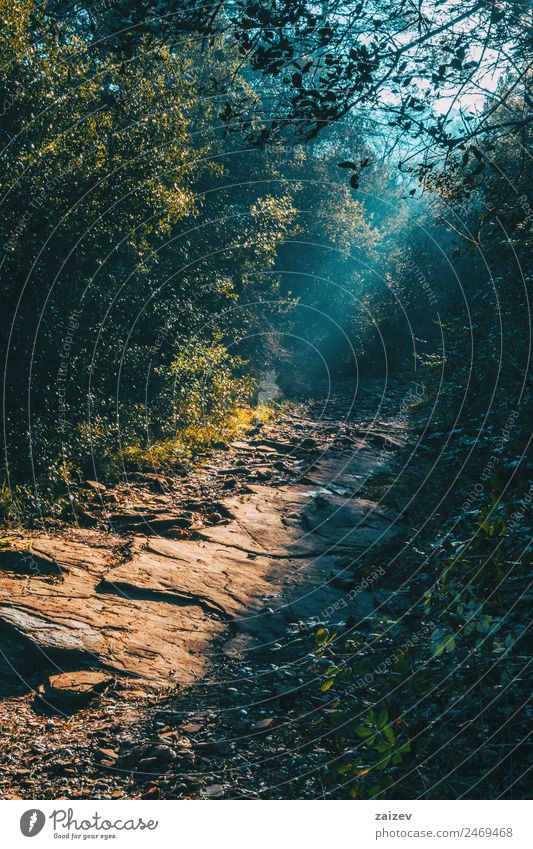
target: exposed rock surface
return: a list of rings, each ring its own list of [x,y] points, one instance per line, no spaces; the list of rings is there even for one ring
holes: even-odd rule
[[[3,552],[0,562],[0,619],[63,670],[86,668],[112,671],[122,680],[140,679],[143,685],[158,687],[190,683],[206,670],[209,644],[225,631],[244,632],[267,644],[288,620],[319,614],[346,593],[341,575],[398,531],[396,519],[363,495],[368,477],[388,464],[388,449],[401,443],[401,435],[382,424],[349,425],[349,401],[336,401],[340,421],[313,421],[292,412],[280,426],[265,426],[260,434],[236,441],[221,458],[221,464],[205,468],[225,486],[229,477],[239,481],[240,491],[210,503],[191,503],[155,475],[148,476],[148,487],[137,487],[137,502],[113,504],[113,512],[99,515],[115,532],[80,528],[57,534],[37,534],[22,551]],[[349,603],[352,616],[365,615],[366,598],[361,593]],[[269,484],[253,483],[265,476],[265,464],[273,477]],[[91,481],[92,488],[99,497],[105,490]]]
[[[378,568],[396,534],[406,535],[398,516],[384,509],[380,499],[399,471],[398,460],[407,457],[410,449],[398,450],[407,436],[398,414],[408,390],[401,384],[387,388],[385,406],[379,383],[366,382],[355,397],[331,397],[284,411],[281,420],[257,426],[230,445],[219,445],[196,473],[134,473],[117,486],[86,484],[92,503],[79,514],[79,527],[22,535],[12,549],[0,551],[0,759],[1,798],[128,798],[315,798],[321,795],[318,767],[327,753],[316,730],[318,682],[310,658],[318,625],[352,627],[364,619],[367,627],[392,607],[387,588],[388,574]]]

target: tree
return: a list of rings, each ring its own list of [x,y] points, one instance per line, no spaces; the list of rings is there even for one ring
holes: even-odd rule
[[[4,4],[1,85],[9,94],[0,128],[3,230],[0,286],[8,319],[2,349],[4,368],[4,454],[8,484],[38,480],[37,500],[56,495],[87,477],[119,470],[121,446],[177,432],[171,408],[162,409],[173,382],[173,364],[186,344],[233,345],[226,367],[243,372],[235,346],[237,325],[244,336],[261,322],[261,310],[250,311],[247,323],[231,308],[239,298],[257,301],[250,288],[260,291],[254,271],[273,261],[278,243],[288,233],[294,213],[287,190],[279,184],[248,196],[230,191],[232,183],[242,181],[243,158],[221,160],[215,108],[196,99],[197,68],[192,49],[178,56],[164,46],[138,53],[136,64],[117,62],[115,55],[94,52],[76,26],[48,20],[30,0],[14,8]],[[237,383],[230,383],[236,398],[241,396]],[[221,56],[211,58],[213,73]],[[147,411],[147,385],[152,393]]]
[[[45,5],[51,15],[74,18],[85,28],[98,46],[129,56],[145,33],[156,43],[164,39],[175,50],[191,34],[205,47],[221,36],[240,51],[242,65],[251,68],[262,80],[264,118],[255,142],[264,144],[290,132],[305,140],[313,138],[322,130],[355,110],[372,110],[375,120],[417,143],[417,149],[442,155],[477,138],[488,138],[503,125],[518,130],[531,122],[531,101],[527,94],[527,79],[531,63],[531,13],[525,0],[442,0],[424,5],[401,0],[394,2],[362,2],[358,0],[326,0],[320,4],[282,0],[253,2],[207,3],[202,0],[143,2],[132,4],[124,0],[111,4],[53,0]],[[528,114],[508,116],[503,122],[495,120],[494,111],[519,91],[527,98]],[[222,79],[204,81],[206,88],[217,95],[231,94],[233,78],[230,72]],[[493,81],[507,75],[511,85],[497,95],[491,88]],[[476,103],[486,97],[492,107],[479,116]],[[229,110],[226,118],[246,124],[247,117]]]

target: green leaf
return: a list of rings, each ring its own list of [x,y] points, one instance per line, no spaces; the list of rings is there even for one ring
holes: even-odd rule
[[[432,650],[433,657],[437,657],[443,654],[445,649],[445,645],[444,642],[434,643]]]
[[[360,726],[356,729],[355,733],[360,737],[363,738],[367,738],[371,736],[373,736],[374,732],[370,729],[364,726]]]
[[[444,643],[445,650],[448,652],[452,652],[455,648],[456,646],[456,642],[454,636],[450,634],[445,638]]]
[[[378,717],[377,724],[380,729],[384,727],[387,724],[388,720],[388,712],[386,708],[384,708],[380,713]]]
[[[350,762],[340,767],[339,767],[337,771],[338,775],[346,775],[346,774],[354,769],[355,765],[353,762]]]
[[[396,741],[396,739],[395,734],[391,726],[389,724],[388,726],[384,728],[384,735],[388,742],[393,746]]]

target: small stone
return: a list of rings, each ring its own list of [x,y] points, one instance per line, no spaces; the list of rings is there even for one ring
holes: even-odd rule
[[[274,721],[273,717],[267,717],[260,720],[253,724],[252,728],[255,730],[264,730],[271,726]]]
[[[141,797],[143,799],[159,799],[161,794],[159,786],[153,785],[145,790]]]
[[[137,767],[140,772],[148,772],[152,773],[158,771],[160,765],[157,757],[148,757],[142,759],[138,762]]]
[[[208,798],[221,798],[224,794],[224,788],[220,785],[213,785],[208,787],[207,787],[202,790],[202,795]]]
[[[40,694],[47,700],[67,705],[77,706],[86,703],[99,696],[111,684],[113,679],[111,675],[93,671],[82,670],[82,671],[63,673],[50,677],[46,685],[40,689]]]
[[[86,480],[85,483],[89,488],[98,493],[102,493],[106,492],[106,487],[98,481],[90,480]]]
[[[118,753],[112,749],[102,747],[97,750],[96,756],[102,759],[107,759],[114,760],[118,757]]]
[[[199,723],[187,723],[180,726],[180,730],[186,734],[193,734],[197,733],[203,729],[203,725]]]

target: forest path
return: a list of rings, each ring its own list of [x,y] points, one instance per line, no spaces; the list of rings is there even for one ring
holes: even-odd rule
[[[87,670],[103,672],[114,683],[101,704],[120,700],[126,714],[137,701],[200,683],[208,672],[216,674],[218,657],[241,659],[278,651],[282,637],[292,628],[312,629],[333,616],[360,622],[376,606],[376,588],[354,591],[363,567],[402,530],[397,516],[371,499],[370,492],[376,474],[391,474],[396,450],[406,441],[405,426],[398,414],[406,387],[384,388],[380,381],[365,381],[354,395],[346,390],[314,403],[289,407],[279,420],[256,425],[245,436],[213,453],[200,471],[185,478],[139,475],[111,491],[96,485],[94,507],[81,518],[95,526],[34,535],[16,552],[3,552],[0,564],[0,620],[4,627],[3,701],[30,704],[30,694],[40,688],[39,706],[70,716],[70,705],[91,691]],[[48,676],[64,672],[74,674],[53,687]]]

